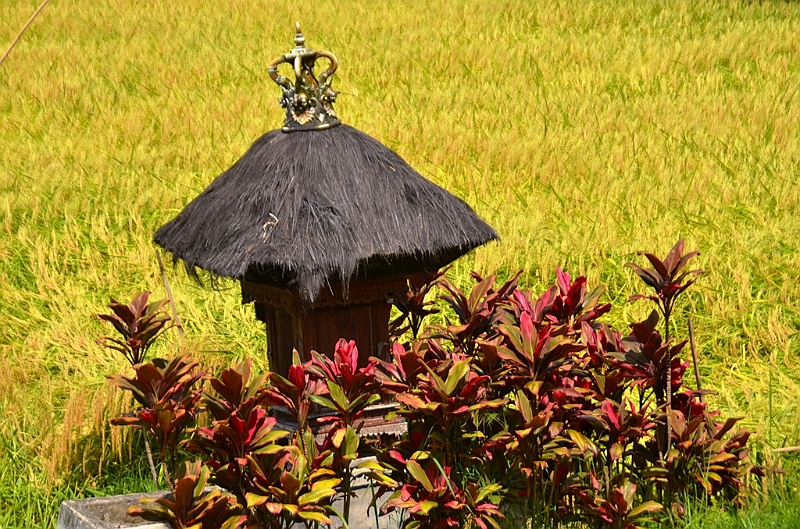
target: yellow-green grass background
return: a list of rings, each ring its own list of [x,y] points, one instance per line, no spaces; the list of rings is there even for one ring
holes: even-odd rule
[[[800,371],[798,367],[800,194],[800,4],[788,2],[534,1],[356,2],[52,0],[0,68],[0,512],[21,508],[18,486],[47,495],[51,487],[82,495],[104,485],[104,469],[129,458],[120,432],[103,427],[103,421],[123,405],[103,377],[125,365],[94,342],[107,331],[93,317],[114,296],[124,300],[144,288],[164,297],[151,235],[245,152],[251,141],[282,123],[277,90],[266,74],[267,63],[293,46],[294,21],[301,20],[309,46],[332,50],[339,58],[337,110],[344,121],[375,137],[396,151],[425,176],[469,202],[503,237],[459,261],[451,273],[458,284],[469,286],[469,269],[506,276],[523,267],[523,284],[539,292],[553,280],[556,265],[605,285],[615,308],[608,319],[619,327],[645,315],[649,307],[625,302],[644,287],[624,265],[642,249],[663,254],[681,237],[702,255],[695,260],[706,272],[678,308],[676,333],[685,337],[687,315],[694,318],[704,385],[718,392],[712,402],[726,414],[739,415],[767,447],[800,444]],[[265,335],[250,306],[241,306],[237,284],[222,282],[216,290],[194,284],[180,268],[168,270],[187,336],[184,344],[173,333],[155,353],[166,355],[184,347],[212,366],[251,356],[264,368]],[[39,2],[29,0],[0,1],[0,48],[5,49]],[[54,520],[34,509],[5,523],[48,525]]]

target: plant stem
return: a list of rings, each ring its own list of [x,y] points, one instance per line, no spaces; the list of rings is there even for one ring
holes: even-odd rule
[[[694,335],[693,326],[691,318],[688,318],[688,329],[690,341],[691,350],[693,359],[694,370],[696,382],[696,386],[698,391],[702,391],[700,374],[699,371],[699,365]],[[702,394],[699,396],[700,402],[704,402],[704,398]]]
[[[369,483],[372,496],[372,503],[370,506],[373,510],[375,521],[375,529],[379,529],[380,525],[378,515],[379,517],[377,506],[377,499],[375,495],[374,485],[371,479]],[[349,520],[346,521],[349,523]],[[369,513],[369,507],[368,510]]]
[[[665,342],[667,347],[666,384],[666,408],[667,412],[666,431],[666,438],[664,443],[665,449],[665,456],[668,451],[671,443],[671,425],[669,419],[672,409],[672,380],[671,369],[672,357],[669,332],[670,328],[669,326],[672,306],[670,302],[666,300],[664,309],[665,327]]]
[[[345,495],[343,505],[343,515],[345,522],[349,524],[349,519],[351,500],[351,480],[352,476],[350,466],[348,462],[344,475],[344,487]]]
[[[170,287],[161,255],[157,250],[156,252],[157,259],[162,277],[162,279],[170,304],[173,315],[173,319],[181,337],[184,338],[184,330],[181,321],[177,312],[175,301]]]
[[[155,467],[149,442],[147,432],[143,430],[142,431],[144,439],[146,453],[153,480],[157,489],[159,485],[158,480],[158,475]]]
[[[165,481],[167,485],[170,489],[174,489],[174,484],[171,478],[171,473],[165,461],[161,463],[161,469],[165,479]]]
[[[770,366],[769,373],[768,393],[769,401],[769,411],[768,434],[768,438],[769,442],[772,442],[772,433],[773,411],[773,402],[772,379],[772,370]]]

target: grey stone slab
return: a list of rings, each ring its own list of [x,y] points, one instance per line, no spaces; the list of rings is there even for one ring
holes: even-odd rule
[[[166,492],[144,494],[142,493],[88,499],[65,501],[61,505],[56,529],[115,529],[124,528],[147,529],[170,529],[169,524],[148,522],[141,519],[127,516],[126,511],[128,507],[137,503],[143,496],[152,497],[164,496]],[[375,510],[370,507],[372,493],[368,479],[363,475],[354,477],[354,491],[357,496],[351,500],[349,529],[399,529],[402,519],[395,513],[378,517],[376,526]],[[334,507],[341,512],[343,505],[342,499],[338,498],[334,503]],[[388,493],[377,501],[378,509],[388,497]],[[334,518],[334,528],[344,527],[339,519]],[[303,524],[295,524],[298,529],[303,528]]]
[[[66,501],[61,504],[57,525],[57,529],[112,529],[125,528],[148,529],[170,529],[169,524],[149,522],[138,518],[127,516],[126,511],[129,506],[138,503],[139,499],[145,496],[150,497],[157,497],[167,494],[164,492],[146,494],[142,493]]]

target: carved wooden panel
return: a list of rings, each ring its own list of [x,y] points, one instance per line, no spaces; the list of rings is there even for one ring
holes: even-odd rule
[[[406,291],[406,281],[403,277],[363,281],[352,281],[346,296],[341,284],[333,284],[331,291],[324,291],[312,306],[303,307],[298,293],[269,286],[242,282],[243,302],[254,301],[258,319],[266,324],[270,370],[286,376],[292,361],[292,351],[297,348],[303,360],[307,360],[309,351],[314,350],[332,357],[337,339],[355,340],[359,350],[359,365],[366,365],[369,356],[386,357],[389,337],[388,326],[391,310],[391,298]]]

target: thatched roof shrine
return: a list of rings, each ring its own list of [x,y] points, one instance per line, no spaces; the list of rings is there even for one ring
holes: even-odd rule
[[[339,122],[331,106],[336,94],[330,89],[330,79],[338,63],[331,53],[306,49],[298,25],[297,48],[274,62],[269,71],[284,91],[282,102],[287,108],[287,125],[281,130],[272,131],[259,138],[237,162],[219,176],[175,218],[156,231],[155,242],[191,268],[198,267],[216,275],[275,286],[296,288],[307,302],[314,302],[322,288],[332,282],[394,274],[410,275],[439,268],[486,242],[498,238],[497,233],[476,215],[465,202],[422,177],[398,155],[368,135]],[[284,61],[296,66],[297,82],[294,86],[277,73],[277,65]],[[324,56],[332,65],[317,79],[313,72],[314,60]]]
[[[461,200],[423,178],[398,155],[369,136],[345,124],[328,130],[288,134],[276,130],[261,136],[235,165],[219,176],[174,219],[162,227],[155,235],[155,242],[186,263],[219,275],[282,287],[296,285],[310,302],[329,280],[346,281],[353,278],[435,270],[498,235]]]

